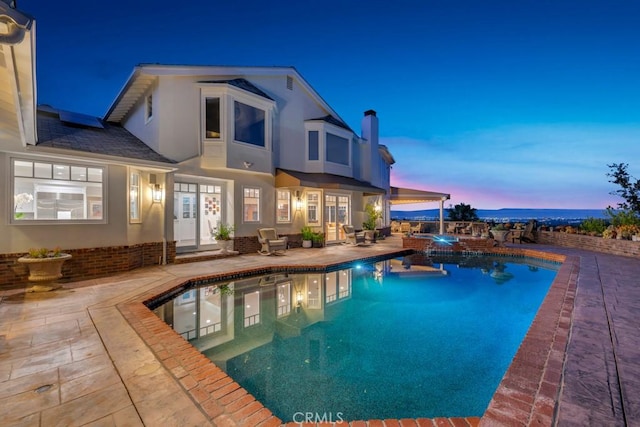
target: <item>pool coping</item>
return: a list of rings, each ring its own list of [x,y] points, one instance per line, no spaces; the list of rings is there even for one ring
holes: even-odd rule
[[[161,296],[182,288],[188,283],[274,272],[288,268],[312,270],[324,270],[347,263],[314,264],[289,266],[285,264],[237,270],[232,273],[221,273],[197,277],[173,279],[116,306],[120,312],[165,368],[205,415],[214,423],[221,426],[316,426],[336,425],[357,427],[374,426],[441,426],[552,425],[561,388],[563,368],[568,341],[579,266],[578,257],[522,248],[496,248],[483,252],[488,255],[501,255],[533,258],[562,263],[529,329],[482,417],[447,417],[408,419],[331,422],[284,423],[223,371],[144,305]],[[406,253],[406,250],[397,250],[392,253],[359,259],[364,262],[391,255]]]

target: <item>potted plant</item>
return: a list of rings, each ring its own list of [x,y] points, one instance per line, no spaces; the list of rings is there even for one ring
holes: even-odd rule
[[[32,292],[49,291],[55,289],[60,286],[53,285],[53,282],[62,277],[62,264],[73,256],[62,252],[60,248],[56,247],[53,251],[46,248],[30,249],[28,253],[17,260],[19,263],[27,265],[29,272],[28,281],[37,283],[28,291]]]
[[[214,237],[221,249],[221,253],[225,254],[229,252],[229,249],[233,249],[233,241],[231,235],[235,230],[233,225],[220,222],[215,232]]]
[[[377,232],[376,228],[378,219],[382,218],[382,213],[374,204],[368,203],[365,207],[365,211],[367,218],[362,224],[365,231],[365,240],[376,243]]]
[[[323,247],[324,239],[324,237],[322,233],[318,232],[314,232],[312,238],[312,247],[316,248],[320,248]]]
[[[510,231],[504,224],[501,223],[496,225],[491,228],[491,233],[498,244],[498,245],[503,246],[506,241],[507,236]]]
[[[301,229],[302,237],[302,247],[305,248],[311,248],[313,240],[314,234],[313,230],[308,226],[306,226]]]

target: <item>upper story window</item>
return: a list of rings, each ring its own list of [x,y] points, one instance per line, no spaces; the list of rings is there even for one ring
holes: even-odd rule
[[[326,135],[326,146],[325,157],[327,162],[337,163],[344,165],[349,165],[349,140],[345,138],[335,135],[331,133],[327,132]]]
[[[308,131],[308,160],[315,161],[319,160],[319,131]]]
[[[14,201],[12,221],[67,221],[104,220],[103,200],[105,200],[103,180],[105,175],[105,168],[86,165],[44,162],[46,161],[12,160],[12,174]]]
[[[217,139],[221,137],[220,116],[220,97],[207,97],[205,100],[205,138],[210,139]]]
[[[234,140],[246,143],[261,147],[265,147],[265,111],[234,100],[234,113],[235,131]]]
[[[150,94],[146,97],[145,102],[145,122],[147,122],[151,120],[153,116],[153,103],[152,94]]]

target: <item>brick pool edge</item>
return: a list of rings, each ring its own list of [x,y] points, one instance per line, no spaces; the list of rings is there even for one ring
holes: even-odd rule
[[[163,284],[137,296],[128,302],[118,304],[117,308],[150,349],[165,369],[169,371],[205,415],[217,425],[232,426],[324,426],[335,425],[356,427],[391,426],[443,426],[552,425],[561,386],[563,367],[570,328],[579,264],[577,257],[573,257],[527,249],[497,248],[486,253],[529,257],[562,263],[558,272],[527,333],[482,417],[432,418],[339,422],[303,423],[289,423],[285,424],[231,378],[152,312],[145,303],[184,285],[195,278],[187,279],[181,278]],[[250,274],[256,271],[234,272],[234,274]],[[273,269],[284,269],[286,265],[269,267]],[[316,265],[309,268],[325,268],[330,266]]]

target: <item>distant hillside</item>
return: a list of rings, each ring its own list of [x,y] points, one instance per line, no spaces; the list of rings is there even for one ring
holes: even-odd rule
[[[600,218],[606,218],[604,209],[526,209],[504,208],[495,210],[477,209],[477,215],[482,220],[491,220],[499,222],[512,221],[526,221],[530,219],[535,219],[541,222],[569,222],[567,223],[579,222],[589,217]],[[391,218],[396,219],[419,220],[433,220],[439,218],[439,209],[427,209],[429,210],[405,211],[391,211]],[[448,216],[445,208],[445,220]]]

